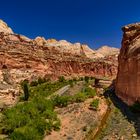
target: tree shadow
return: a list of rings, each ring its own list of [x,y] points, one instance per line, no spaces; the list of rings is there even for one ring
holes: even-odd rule
[[[108,90],[104,92],[105,99],[106,98],[110,98],[115,107],[117,107],[122,113],[129,122],[134,124],[135,129],[138,137],[140,137],[140,111],[138,114],[138,112],[136,113],[135,111],[135,113],[131,111],[130,107],[119,98],[117,96],[115,93],[114,84],[112,84],[108,89]]]

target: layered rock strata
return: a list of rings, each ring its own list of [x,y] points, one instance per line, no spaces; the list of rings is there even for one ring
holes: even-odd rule
[[[137,24],[131,24],[123,27],[122,29],[124,34],[123,33],[122,46],[120,52],[119,58],[119,62],[118,73],[116,83],[116,92],[119,97],[125,102],[130,105],[137,101],[140,101],[140,23],[135,23]]]

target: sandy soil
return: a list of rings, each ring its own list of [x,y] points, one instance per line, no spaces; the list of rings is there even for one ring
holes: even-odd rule
[[[87,99],[85,102],[81,103],[76,103],[66,106],[68,107],[62,108],[57,108],[56,111],[58,114],[59,119],[60,117],[61,123],[61,128],[59,132],[54,131],[49,135],[44,138],[44,140],[81,140],[85,138],[91,127],[91,126],[93,127],[100,119],[102,115],[106,112],[107,108],[106,102],[105,101],[101,99],[100,104],[98,111],[94,111],[89,109],[90,101],[91,103],[93,99]]]

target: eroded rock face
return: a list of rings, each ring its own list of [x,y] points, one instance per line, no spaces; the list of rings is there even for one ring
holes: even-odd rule
[[[103,57],[107,56],[114,55],[118,56],[119,54],[119,49],[117,48],[107,46],[104,46],[100,47],[97,51],[96,49],[96,53],[101,54]]]
[[[136,101],[140,101],[140,23],[135,23],[137,24],[131,24],[122,28],[122,29],[124,33],[123,35],[122,46],[119,57],[119,65],[117,78],[116,83],[116,92],[119,97],[125,102],[130,105],[131,105]]]
[[[8,33],[9,34],[13,34],[13,32],[11,28],[9,27],[8,26],[3,20],[0,20],[0,32]]]
[[[54,39],[50,39],[46,40],[46,39],[42,37],[38,37],[32,40],[22,35],[16,34],[7,26],[7,24],[0,20],[0,100],[4,101],[1,106],[4,105],[10,105],[16,102],[17,97],[20,89],[19,83],[26,79],[30,81],[36,80],[41,77],[49,78],[55,80],[60,76],[64,76],[67,78],[76,78],[86,76],[102,76],[100,77],[106,76],[115,77],[117,72],[117,61],[116,56],[109,55],[103,55],[91,49],[86,45],[78,43],[73,44],[64,40],[58,41]]]
[[[1,55],[0,64],[0,70],[2,70],[4,65],[5,66],[6,66],[15,82],[17,82],[24,79],[33,79],[36,77],[42,76],[49,77],[53,79],[55,79],[60,76],[62,75],[66,77],[70,77],[89,76],[115,76],[117,72],[117,61],[112,58],[92,59],[87,56],[87,55],[91,55],[90,52],[86,51],[86,46],[82,46],[82,50],[84,51],[78,54],[80,50],[76,51],[77,53],[72,52],[70,51],[66,51],[62,49],[61,50],[55,47],[53,45],[47,46],[46,45],[42,46],[39,45],[33,40],[30,41],[22,40],[22,42],[20,36],[16,35],[12,35],[12,39],[11,40],[11,35],[4,35],[2,32],[0,35],[0,57]],[[88,53],[83,53],[86,52]],[[94,53],[93,56],[94,58]]]
[[[2,33],[0,29],[0,57],[1,55],[0,64],[0,77],[2,77],[1,73],[5,67],[6,67],[9,74],[11,78],[13,82],[18,83],[25,79],[33,80],[39,77],[48,77],[52,79],[56,79],[60,76],[64,76],[69,78],[83,76],[112,76],[110,77],[116,76],[117,70],[117,57],[104,55],[95,51],[91,49],[86,45],[78,43],[73,44],[64,40],[58,41],[54,39],[50,39],[46,40],[46,39],[42,37],[38,37],[33,40],[26,37],[22,35],[16,34],[12,32],[3,32]],[[0,24],[0,28],[4,26]],[[5,27],[9,28],[6,24]]]

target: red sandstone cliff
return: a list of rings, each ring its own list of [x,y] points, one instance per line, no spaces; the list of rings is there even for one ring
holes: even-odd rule
[[[91,49],[87,45],[83,45],[79,43],[73,44],[64,40],[58,41],[52,39],[46,40],[45,38],[39,37],[33,40],[21,35],[15,34],[13,32],[7,25],[2,22],[0,26],[1,26],[0,31],[0,58],[1,56],[0,63],[0,81],[4,80],[2,75],[3,69],[7,69],[9,76],[15,83],[27,78],[32,80],[40,76],[52,78],[54,79],[62,75],[66,77],[91,76],[115,76],[117,72],[117,57],[113,55],[107,55],[103,53],[99,53]],[[118,54],[119,50],[115,53]]]
[[[119,63],[118,72],[116,83],[116,92],[119,97],[125,102],[130,105],[134,103],[136,100],[140,101],[140,58],[140,23],[135,23],[137,24],[131,24],[126,26],[122,28],[123,32],[124,32],[122,42],[122,47],[120,51],[119,59]]]
[[[102,49],[98,51],[100,52],[90,49],[87,45],[83,45],[79,43],[73,44],[64,40],[59,41],[52,39],[47,40],[42,37],[38,37],[33,40],[26,37],[22,35],[16,34],[9,28],[7,24],[0,20],[0,100],[3,102],[3,106],[13,104],[16,100],[16,98],[19,93],[19,82],[25,79],[34,80],[38,79],[38,77],[44,77],[52,79],[55,79],[62,75],[68,78],[78,77],[85,76],[106,76],[115,77],[117,72],[117,59],[116,55],[118,55],[119,49],[115,54],[110,52],[114,52],[114,48],[108,49],[106,51],[110,50],[109,55]],[[1,104],[0,107],[1,109]]]

